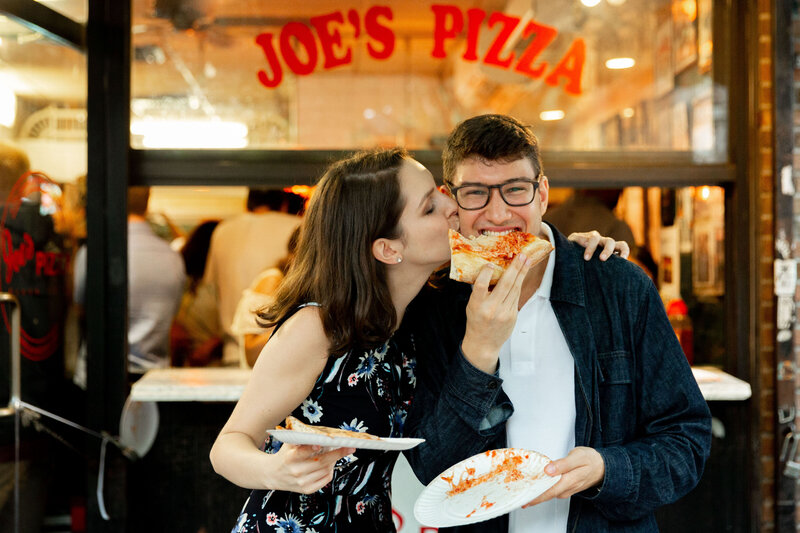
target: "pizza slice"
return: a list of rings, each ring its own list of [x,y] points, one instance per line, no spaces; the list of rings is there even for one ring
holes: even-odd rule
[[[534,265],[545,259],[554,248],[549,241],[528,233],[516,231],[501,235],[490,235],[486,234],[475,237],[466,237],[458,232],[451,229],[449,235],[451,258],[450,278],[458,281],[473,284],[484,264],[490,264],[494,269],[490,284],[495,284],[513,259],[518,253],[523,253],[534,261]]]
[[[331,437],[339,437],[356,438],[372,440],[379,440],[381,438],[367,433],[322,426],[309,425],[292,416],[288,416],[285,420],[285,428],[279,426],[275,429],[285,429],[307,433],[313,433],[325,435]]]

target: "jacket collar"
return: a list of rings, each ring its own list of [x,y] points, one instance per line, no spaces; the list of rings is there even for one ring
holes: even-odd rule
[[[556,254],[555,272],[550,297],[551,301],[560,301],[580,306],[585,308],[585,295],[583,283],[583,272],[584,266],[581,251],[567,240],[568,239],[549,223],[543,222],[551,228],[553,235]]]
[[[551,298],[553,308],[575,363],[576,432],[575,437],[576,446],[592,446],[594,441],[593,428],[601,431],[599,420],[594,420],[599,402],[599,395],[595,345],[589,313],[592,311],[586,308],[586,296],[584,288],[584,262],[582,254],[583,249],[572,244],[550,224],[553,234],[557,253]]]

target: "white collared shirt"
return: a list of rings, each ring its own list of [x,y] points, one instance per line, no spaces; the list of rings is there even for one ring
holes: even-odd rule
[[[565,457],[575,446],[575,425],[574,362],[550,302],[556,250],[550,254],[541,285],[520,310],[513,332],[501,349],[499,373],[503,381],[503,388],[514,406],[514,412],[507,422],[508,446],[538,451],[555,460]],[[509,533],[562,533],[566,531],[570,499],[554,499],[535,506],[514,511],[510,514]],[[555,241],[551,229],[543,223],[542,228],[551,242]]]

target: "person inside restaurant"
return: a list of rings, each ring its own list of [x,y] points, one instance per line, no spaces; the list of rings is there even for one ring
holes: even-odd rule
[[[222,221],[213,232],[204,277],[193,304],[204,308],[213,307],[217,309],[217,320],[213,325],[217,334],[223,339],[222,366],[246,366],[246,361],[239,347],[237,335],[230,329],[236,309],[242,293],[257,275],[265,269],[275,266],[284,255],[290,235],[300,222],[300,218],[281,210],[286,208],[286,194],[280,189],[251,187],[248,193],[246,212]]]
[[[128,194],[128,371],[130,380],[137,381],[148,369],[170,367],[170,327],[178,310],[186,281],[185,270],[181,256],[170,247],[169,243],[154,233],[146,218],[150,191],[148,187],[130,187]],[[86,246],[76,255],[74,272],[75,284],[75,302],[83,306],[85,300],[86,264]]]

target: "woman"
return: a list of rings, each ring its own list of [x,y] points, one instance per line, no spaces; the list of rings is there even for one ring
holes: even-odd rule
[[[400,437],[414,387],[414,361],[409,339],[394,334],[408,305],[435,269],[450,259],[447,230],[457,226],[456,202],[436,189],[432,175],[401,148],[363,153],[333,164],[319,182],[303,222],[299,247],[293,265],[277,293],[275,303],[261,318],[280,324],[257,360],[248,385],[210,452],[214,470],[239,486],[253,489],[234,531],[381,531],[394,531],[389,490],[392,469],[398,452],[381,452],[348,448],[325,451],[316,446],[286,445],[264,434],[290,414],[305,422],[365,432],[384,437]],[[515,261],[488,297],[515,303],[529,266],[522,257]]]
[[[240,359],[246,361],[248,367],[252,367],[275,327],[263,327],[257,319],[254,310],[266,307],[272,304],[276,292],[287,272],[295,255],[299,239],[300,225],[291,233],[287,246],[287,255],[279,261],[277,265],[261,272],[243,292],[234,314],[230,330],[237,336],[240,349]]]

